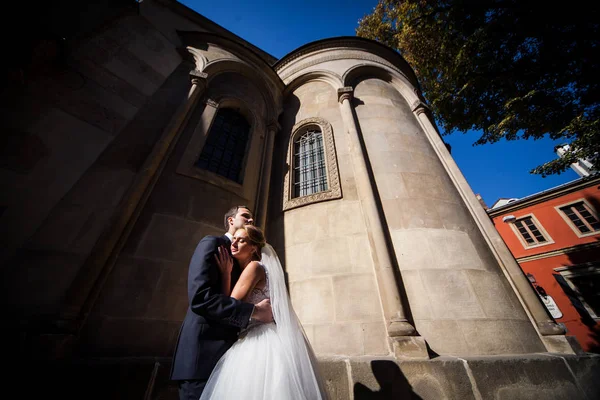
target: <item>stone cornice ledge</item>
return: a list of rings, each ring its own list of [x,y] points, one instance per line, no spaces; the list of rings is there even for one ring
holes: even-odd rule
[[[321,40],[309,43],[293,51],[278,61],[273,67],[278,73],[288,65],[298,59],[306,55],[330,49],[342,48],[345,50],[363,51],[379,57],[384,60],[378,60],[376,60],[374,56],[372,61],[388,66],[392,66],[405,76],[416,87],[420,89],[415,73],[410,66],[399,53],[388,47],[382,44],[372,40],[358,37],[347,36],[339,37]],[[382,61],[385,60],[391,64],[388,65]],[[291,74],[285,73],[289,76]]]

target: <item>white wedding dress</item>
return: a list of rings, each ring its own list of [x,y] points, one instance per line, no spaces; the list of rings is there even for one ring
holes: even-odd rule
[[[280,263],[273,249],[267,244],[263,250],[261,263],[266,273],[266,284],[264,289],[254,289],[243,301],[255,304],[267,298],[271,299],[275,323],[252,323],[242,332],[237,342],[224,354],[215,367],[199,400],[318,400],[327,398],[314,354],[289,300]]]

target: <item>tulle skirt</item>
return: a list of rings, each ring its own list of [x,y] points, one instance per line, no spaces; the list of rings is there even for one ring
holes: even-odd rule
[[[305,387],[295,368],[293,362],[290,362],[289,351],[279,336],[276,324],[270,323],[253,327],[230,348],[219,361],[212,373],[201,396],[201,400],[294,400],[314,400],[322,397],[316,394],[314,389]]]

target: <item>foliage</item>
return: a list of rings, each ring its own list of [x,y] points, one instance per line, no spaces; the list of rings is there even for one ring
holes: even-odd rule
[[[587,158],[596,166],[600,160],[600,128],[599,117],[600,69],[599,60],[600,18],[598,2],[588,2],[580,5],[522,0],[487,0],[469,1],[381,0],[372,12],[359,21],[356,35],[376,40],[398,50],[414,69],[437,122],[445,134],[478,130],[482,135],[473,145],[497,142],[502,139],[538,139],[546,136],[569,143],[571,149],[564,158],[557,158],[535,168],[530,172],[544,176],[563,172],[579,158]]]

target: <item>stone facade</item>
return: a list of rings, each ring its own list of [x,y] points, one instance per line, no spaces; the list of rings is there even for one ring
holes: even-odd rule
[[[18,360],[68,361],[55,374],[74,374],[79,383],[92,383],[85,370],[107,384],[97,397],[131,398],[145,392],[147,398],[167,398],[175,393],[164,379],[186,307],[187,263],[197,243],[205,234],[222,234],[222,213],[235,204],[249,205],[282,260],[288,279],[291,299],[319,358],[333,399],[372,398],[389,393],[415,394],[424,398],[493,398],[499,393],[525,399],[534,391],[557,389],[565,399],[598,393],[591,377],[598,367],[598,358],[578,356],[559,326],[549,317],[463,177],[437,131],[410,66],[395,52],[377,43],[352,36],[309,43],[278,60],[173,0],[147,0],[133,8],[125,7],[111,19],[98,21],[94,32],[73,39],[70,53],[46,74],[33,76],[7,93],[12,99],[5,122],[13,151],[2,152],[1,260],[11,338]],[[218,109],[233,108],[251,124],[240,184],[195,166]],[[301,201],[290,198],[290,140],[307,123],[325,129],[329,191]],[[68,394],[78,386],[50,374],[57,392]],[[488,384],[488,375],[514,371]],[[562,368],[545,377],[540,371],[558,365]],[[586,367],[565,368],[580,358]]]

